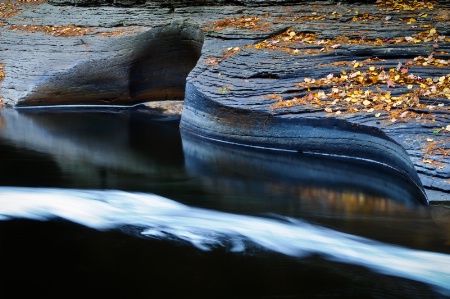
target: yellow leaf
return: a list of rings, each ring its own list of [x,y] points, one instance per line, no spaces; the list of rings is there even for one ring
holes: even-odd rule
[[[376,112],[375,117],[379,118],[377,117],[380,117],[381,113],[377,113]]]
[[[363,103],[363,105],[367,106],[371,104],[371,101],[367,100],[364,100]]]
[[[297,34],[293,31],[291,31],[289,34],[289,35],[291,39]]]
[[[431,28],[429,32],[430,35],[436,34],[436,29],[435,28]]]
[[[360,65],[358,64],[360,63],[356,62],[353,67],[354,68],[356,68]]]
[[[374,71],[375,69],[374,65],[373,67],[372,65],[369,69],[370,71]]]
[[[420,16],[423,18],[425,18],[429,15],[425,13]]]
[[[396,81],[400,79],[400,75],[395,75],[394,78],[395,82]]]
[[[412,89],[413,87],[414,86],[410,84],[408,85],[407,86],[408,89]]]

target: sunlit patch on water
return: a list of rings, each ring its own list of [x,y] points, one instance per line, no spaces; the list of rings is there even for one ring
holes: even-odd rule
[[[366,238],[344,233],[289,217],[263,217],[249,216],[191,207],[154,194],[134,193],[118,191],[98,191],[40,188],[0,187],[0,220],[7,220],[17,218],[25,218],[45,221],[54,218],[61,218],[100,230],[114,229],[126,226],[136,227],[137,232],[143,237],[183,240],[202,250],[210,250],[216,247],[227,246],[234,252],[244,252],[251,246],[260,246],[264,249],[299,258],[312,254],[318,254],[330,260],[364,266],[377,272],[419,281],[437,287],[442,293],[450,294],[450,255],[439,253],[416,250],[375,241]]]

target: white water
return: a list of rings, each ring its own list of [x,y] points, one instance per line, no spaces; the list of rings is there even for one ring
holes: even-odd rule
[[[232,250],[237,252],[246,250],[247,244],[254,243],[266,249],[296,257],[300,257],[310,254],[320,254],[331,260],[365,266],[378,272],[420,281],[437,287],[442,292],[450,294],[450,255],[421,251],[390,245],[364,238],[339,232],[292,218],[276,219],[241,215],[190,207],[157,195],[116,191],[97,191],[62,189],[0,187],[0,220],[7,220],[13,218],[25,218],[43,220],[60,217],[93,228],[101,230],[116,228],[126,225],[141,226],[143,236],[159,238],[176,237],[189,242],[202,250],[209,250],[213,247],[232,243]]]

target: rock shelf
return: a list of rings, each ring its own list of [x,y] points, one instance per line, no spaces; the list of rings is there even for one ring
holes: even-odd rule
[[[377,3],[355,3],[327,1],[271,1],[279,5],[265,1],[235,1],[231,4],[219,1],[208,1],[188,3],[162,1],[139,3],[106,1],[107,6],[56,6],[45,3],[21,5],[15,14],[0,15],[0,72],[5,75],[0,87],[0,96],[5,106],[19,106],[74,104],[131,104],[156,100],[185,100],[181,129],[200,135],[225,141],[324,154],[348,155],[385,162],[397,168],[410,177],[418,176],[431,202],[450,201],[450,5],[443,1],[427,1],[428,5],[395,7],[381,0]]]

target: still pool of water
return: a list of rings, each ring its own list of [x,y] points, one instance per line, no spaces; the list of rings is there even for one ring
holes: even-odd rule
[[[178,117],[166,117],[139,108],[92,110],[0,110],[0,125],[0,294],[1,298],[19,298],[25,296],[48,298],[80,298],[90,296],[136,298],[447,298],[450,293],[450,253],[448,224],[439,215],[447,212],[445,207],[431,209],[420,204],[424,195],[414,183],[383,165],[326,157],[252,149],[212,142],[178,132]]]

